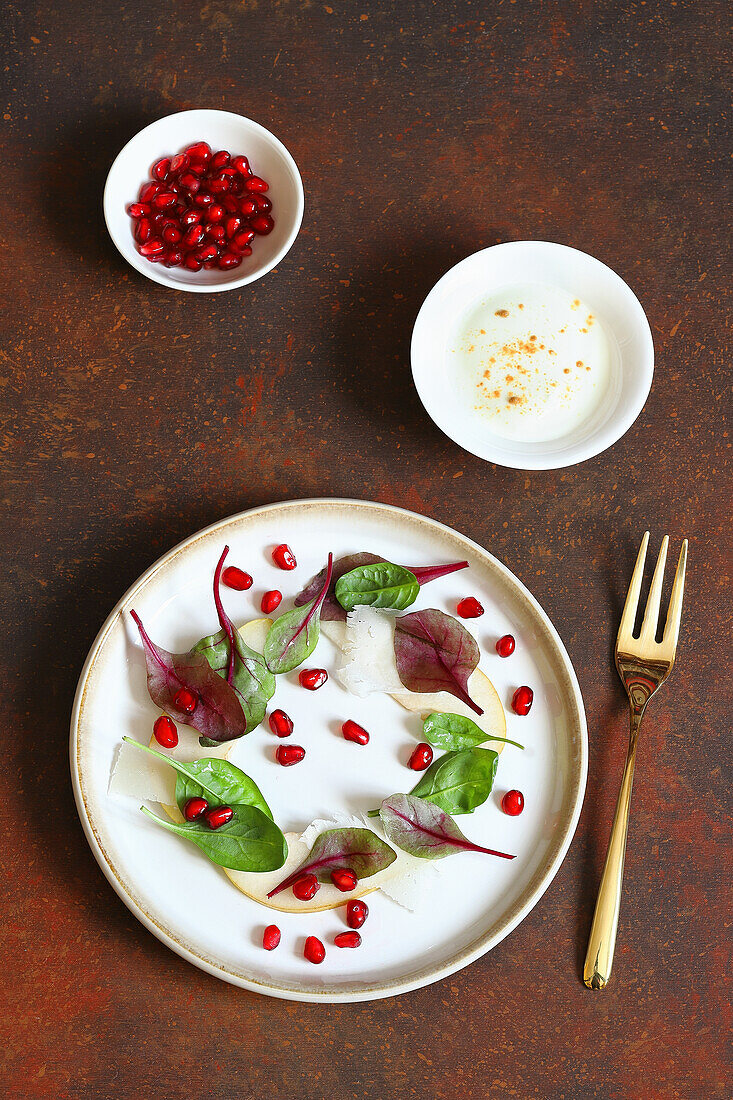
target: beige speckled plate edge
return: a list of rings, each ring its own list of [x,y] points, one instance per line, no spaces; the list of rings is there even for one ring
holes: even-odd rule
[[[534,907],[555,877],[574,835],[583,801],[587,775],[587,731],[582,696],[570,659],[554,627],[536,600],[506,567],[480,546],[445,525],[401,508],[374,502],[336,498],[326,498],[275,503],[230,516],[190,536],[159,559],[133,585],[119,601],[103,625],[87,657],[80,676],[71,717],[70,752],[71,777],[77,807],[86,838],[99,865],[120,898],[145,927],[172,950],[211,975],[244,988],[279,998],[320,1003],[358,1002],[398,995],[441,979],[475,961],[506,937]],[[386,522],[396,516],[446,537],[456,545],[456,554],[469,552],[479,556],[494,574],[498,583],[511,588],[514,598],[526,604],[545,640],[555,655],[559,680],[567,696],[573,772],[569,792],[561,811],[562,819],[555,843],[513,908],[474,941],[438,968],[429,967],[372,987],[327,987],[317,991],[265,983],[223,967],[215,958],[206,956],[190,944],[178,940],[148,912],[133,883],[124,881],[107,852],[92,817],[85,789],[82,746],[79,735],[90,674],[103,649],[107,635],[124,608],[157,572],[200,540],[254,517],[296,511],[346,508],[367,510]]]

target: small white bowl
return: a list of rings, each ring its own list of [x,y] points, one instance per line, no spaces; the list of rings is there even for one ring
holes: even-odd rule
[[[616,273],[592,256],[563,245],[539,241],[522,241],[496,245],[471,255],[449,270],[430,291],[420,310],[413,329],[411,355],[414,382],[425,409],[441,430],[466,450],[486,460],[509,468],[541,470],[567,467],[597,455],[617,441],[633,423],[643,407],[650,389],[654,366],[653,340],[647,318],[636,296]],[[526,442],[503,438],[467,413],[467,406],[448,363],[448,345],[455,337],[458,323],[473,305],[505,288],[528,283],[553,287],[581,297],[602,324],[612,349],[612,377],[603,409],[569,434],[547,442]]]
[[[295,161],[282,143],[261,125],[243,116],[225,111],[202,109],[181,112],[164,117],[146,127],[128,142],[117,156],[107,177],[103,203],[106,224],[115,245],[130,265],[149,279],[174,289],[199,293],[208,293],[234,289],[255,281],[271,270],[289,251],[299,231],[304,209],[303,185]],[[203,269],[198,272],[152,264],[138,253],[132,233],[133,223],[127,211],[128,204],[137,200],[140,185],[149,179],[151,166],[160,158],[177,153],[197,140],[207,141],[213,149],[226,149],[233,155],[243,154],[249,159],[253,172],[267,180],[270,186],[268,195],[273,204],[274,228],[269,235],[255,237],[251,254],[239,267],[225,271]]]

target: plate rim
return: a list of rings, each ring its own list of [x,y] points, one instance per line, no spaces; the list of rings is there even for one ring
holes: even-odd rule
[[[105,620],[89,650],[78,680],[70,721],[69,759],[74,798],[85,837],[100,868],[117,895],[138,920],[166,946],[187,961],[213,976],[236,986],[280,999],[314,1003],[354,1003],[393,997],[432,984],[469,965],[487,953],[510,934],[539,902],[559,871],[575,834],[583,803],[588,773],[588,744],[586,715],[581,691],[573,665],[558,632],[543,608],[521,580],[489,551],[467,536],[440,521],[400,506],[356,498],[316,497],[273,502],[227,516],[191,534],[168,550],[145,570],[123,594]],[[489,561],[529,603],[556,645],[568,679],[578,725],[578,764],[571,791],[572,809],[563,834],[555,843],[551,860],[529,897],[510,914],[496,931],[486,933],[438,968],[406,979],[393,979],[375,986],[349,989],[300,990],[259,981],[218,966],[179,941],[154,920],[128,892],[105,853],[90,817],[80,778],[79,759],[79,731],[88,681],[107,636],[128,603],[154,575],[188,547],[235,522],[282,510],[346,506],[377,510],[429,525],[438,533],[457,538]]]

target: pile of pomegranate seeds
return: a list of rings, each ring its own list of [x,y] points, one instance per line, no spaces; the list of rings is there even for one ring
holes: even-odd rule
[[[153,165],[151,172],[153,178],[142,185],[137,202],[128,205],[128,212],[133,220],[133,234],[140,254],[153,263],[161,263],[167,267],[181,267],[194,272],[203,268],[225,270],[238,267],[246,256],[251,255],[255,235],[268,235],[274,227],[271,200],[264,194],[270,187],[265,180],[253,174],[246,156],[231,156],[227,150],[213,151],[206,142],[199,140],[174,157],[164,157]]]

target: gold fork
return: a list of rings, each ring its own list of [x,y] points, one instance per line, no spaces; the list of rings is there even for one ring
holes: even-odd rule
[[[668,543],[668,536],[664,536],[655,568],[639,638],[633,636],[649,536],[648,530],[642,539],[624,608],[616,642],[615,663],[629,698],[631,715],[631,728],[628,752],[590,934],[583,975],[586,987],[603,990],[609,980],[612,967],[619,915],[630,806],[639,729],[648,701],[669,675],[674,664],[681,618],[688,543],[683,540],[672,590],[662,642],[656,643],[656,637]]]

